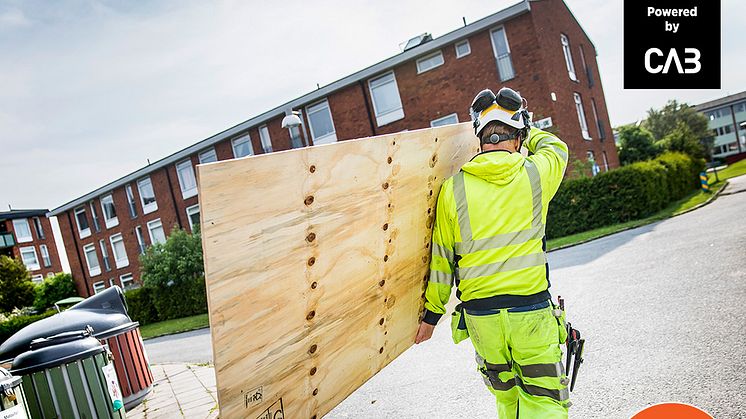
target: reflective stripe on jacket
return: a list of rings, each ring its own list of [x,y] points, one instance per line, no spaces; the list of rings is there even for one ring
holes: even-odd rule
[[[524,145],[533,155],[526,158],[518,153],[491,151],[478,154],[455,175],[443,183],[438,198],[432,240],[432,255],[429,280],[426,291],[426,322],[434,324],[444,312],[453,286],[457,280],[459,298],[465,302],[499,296],[529,296],[546,291],[548,287],[546,257],[543,242],[548,205],[562,181],[568,158],[568,146],[552,134],[532,128]]]

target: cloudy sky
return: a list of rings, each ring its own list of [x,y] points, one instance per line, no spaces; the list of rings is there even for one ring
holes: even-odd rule
[[[471,23],[516,1],[466,0],[286,1],[282,2],[167,0],[108,1],[86,0],[0,0],[0,208],[56,207],[110,181],[195,142],[275,106],[399,52],[398,44],[414,35],[429,31],[436,37],[462,26],[462,15]],[[690,91],[626,91],[622,89],[622,0],[566,0],[596,45],[603,84],[613,125],[630,122],[642,117],[648,108],[660,106],[669,98],[697,103],[746,89],[746,48],[742,16],[746,16],[746,1],[723,0],[723,90]]]

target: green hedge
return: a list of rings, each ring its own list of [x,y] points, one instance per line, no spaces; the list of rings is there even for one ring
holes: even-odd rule
[[[680,199],[699,187],[698,173],[704,170],[704,162],[679,153],[666,153],[658,158],[625,166],[590,178],[572,179],[563,182],[549,207],[547,227],[547,238],[556,238],[596,228],[646,217],[658,212],[674,201]]]
[[[129,315],[134,320],[139,322],[143,325],[160,321],[207,313],[207,305],[205,285],[205,280],[201,278],[193,281],[186,281],[179,284],[160,288],[146,287],[126,291],[125,296],[127,302]]]
[[[0,323],[0,345],[4,342],[19,330],[34,322],[56,314],[56,311],[51,310],[41,314],[31,315],[22,315],[16,316],[6,321]]]

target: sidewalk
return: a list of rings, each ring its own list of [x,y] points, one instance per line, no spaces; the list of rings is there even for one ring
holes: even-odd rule
[[[211,419],[218,418],[218,408],[215,376],[213,367],[203,364],[159,364],[151,365],[154,380],[153,387],[142,403],[126,413],[127,419],[177,419],[181,418],[192,419]]]

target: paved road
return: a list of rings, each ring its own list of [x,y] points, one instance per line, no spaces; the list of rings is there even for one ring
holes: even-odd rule
[[[145,340],[144,343],[150,362],[155,364],[170,363],[212,363],[212,349],[210,335],[210,330],[206,328],[174,335],[165,336],[157,338]]]
[[[743,417],[746,409],[746,379],[743,371],[746,357],[746,192],[746,176],[733,180],[725,195],[706,207],[684,215],[550,254],[552,293],[566,297],[570,319],[587,337],[586,361],[573,396],[572,418],[628,418],[645,406],[660,402],[677,401],[693,404],[705,409],[717,418]],[[468,341],[453,346],[447,324],[438,327],[432,340],[409,350],[369,381],[329,414],[326,418],[495,418],[494,402],[474,368],[473,349]],[[204,332],[189,336],[183,345],[178,337],[164,338],[162,349],[172,354],[152,354],[155,341],[145,342],[153,360],[193,357],[198,344],[209,350],[209,336]]]

